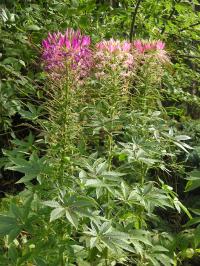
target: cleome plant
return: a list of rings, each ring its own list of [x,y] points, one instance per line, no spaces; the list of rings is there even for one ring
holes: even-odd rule
[[[163,41],[139,40],[132,42],[112,39],[101,41],[93,45],[89,36],[84,35],[78,30],[68,29],[64,32],[50,33],[42,43],[42,65],[46,74],[45,101],[42,107],[43,113],[36,122],[40,128],[40,136],[35,140],[30,137],[24,143],[14,140],[16,149],[3,151],[7,158],[6,169],[22,173],[18,183],[23,183],[25,188],[21,193],[5,200],[5,211],[0,214],[0,232],[2,239],[1,265],[75,265],[83,266],[146,265],[176,265],[186,257],[192,257],[199,252],[197,239],[193,247],[185,246],[181,251],[177,228],[170,223],[170,219],[184,219],[190,223],[195,223],[190,212],[181,202],[178,196],[175,181],[169,184],[169,179],[177,166],[181,170],[177,157],[181,154],[187,155],[192,148],[186,143],[190,138],[186,135],[182,135],[168,118],[167,113],[161,103],[162,94],[159,90],[163,76],[171,63]]]

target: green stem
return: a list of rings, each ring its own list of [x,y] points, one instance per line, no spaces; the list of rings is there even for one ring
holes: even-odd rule
[[[105,257],[105,266],[108,266],[108,248],[106,246]]]

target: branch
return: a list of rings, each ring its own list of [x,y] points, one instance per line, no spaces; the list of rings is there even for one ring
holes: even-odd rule
[[[183,31],[189,29],[198,25],[200,25],[200,20],[199,22],[192,24],[187,27],[185,27],[179,30],[179,31]]]
[[[143,0],[137,0],[136,6],[134,11],[132,13],[132,20],[130,32],[130,42],[132,42],[134,34],[136,33],[134,31],[135,27],[135,23],[137,14],[140,4],[142,1]]]
[[[187,54],[183,55],[185,54],[180,54],[177,56],[183,57],[196,59],[200,59],[200,56],[197,56],[193,55],[195,56],[191,55],[185,55]]]

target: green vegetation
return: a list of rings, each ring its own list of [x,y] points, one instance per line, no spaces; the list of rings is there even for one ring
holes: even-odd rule
[[[0,266],[68,266],[107,266],[134,265],[141,266],[178,265],[190,266],[200,265],[200,89],[199,85],[200,75],[200,0],[112,0],[50,0],[7,0],[0,2],[0,180],[1,187],[0,218]],[[71,66],[77,48],[65,56],[69,59],[61,72],[57,64],[60,59],[59,55],[50,70],[44,71],[52,63],[51,52],[45,57],[43,40],[47,38],[48,32],[65,32],[67,28],[80,29],[83,35],[91,36],[92,43],[87,51],[88,58],[95,61],[88,61],[88,74]],[[139,45],[151,44],[158,47],[146,52],[139,54],[135,40],[144,40]],[[112,38],[118,41],[117,55],[112,51],[115,41],[111,41],[111,50],[96,44]],[[124,40],[132,45],[130,49],[122,47]],[[89,45],[89,41],[85,39],[85,46]],[[165,50],[161,46],[165,42]],[[157,42],[151,40],[162,40]]]

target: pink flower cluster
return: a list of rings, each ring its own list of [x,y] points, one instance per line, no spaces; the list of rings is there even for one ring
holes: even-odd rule
[[[96,71],[95,72],[95,76],[98,78],[104,78],[111,73],[107,73],[105,72],[112,71],[117,74],[121,77],[127,77],[131,76],[134,65],[134,58],[131,52],[131,50],[132,46],[130,42],[111,39],[107,41],[105,40],[104,40],[96,44],[96,47],[94,57]]]
[[[164,51],[165,45],[166,44],[159,40],[157,41],[135,40],[133,44],[137,52],[148,57],[148,53],[149,54],[151,58],[152,56],[153,55],[155,59],[159,60],[160,62],[164,63],[169,61],[169,59],[165,50]]]
[[[42,58],[45,69],[50,75],[52,79],[59,79],[67,76],[69,72],[73,75],[73,80],[82,83],[86,77],[90,75],[92,68],[96,78],[101,79],[108,77],[112,73],[117,75],[122,80],[132,77],[135,70],[139,65],[137,61],[147,64],[149,58],[151,62],[153,58],[155,62],[159,62],[162,64],[170,61],[165,50],[165,45],[161,40],[153,41],[137,40],[133,43],[126,41],[121,41],[112,39],[108,40],[103,40],[96,44],[94,51],[90,48],[91,43],[90,36],[82,35],[79,30],[75,31],[72,29],[67,29],[65,33],[58,32],[53,34],[49,33],[46,39],[42,43]]]
[[[51,34],[49,32],[47,39],[43,40],[42,45],[43,49],[42,58],[44,63],[45,69],[53,78],[59,77],[59,78],[63,76],[67,71],[72,71],[75,75],[78,81],[87,76],[90,71],[92,63],[92,54],[90,48],[89,48],[91,41],[89,36],[82,35],[79,30],[75,31],[72,29],[67,29],[65,33],[63,34],[59,32]]]

